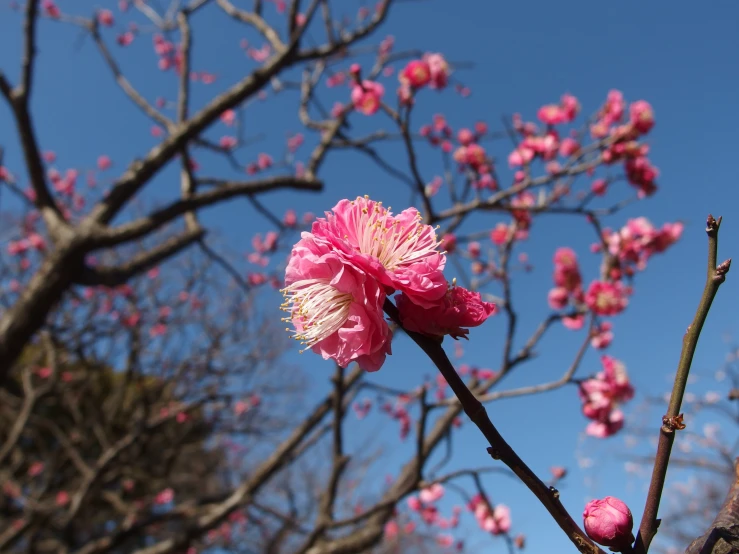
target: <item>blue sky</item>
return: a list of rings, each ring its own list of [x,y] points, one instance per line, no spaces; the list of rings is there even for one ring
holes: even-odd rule
[[[703,229],[706,214],[724,215],[719,258],[733,257],[739,247],[739,199],[733,162],[739,145],[737,97],[739,50],[739,4],[725,0],[715,0],[707,10],[687,1],[660,3],[443,1],[405,1],[396,8],[381,35],[395,35],[397,51],[413,48],[442,52],[448,60],[473,64],[454,73],[473,93],[465,100],[452,91],[422,95],[414,120],[418,126],[435,113],[444,113],[454,129],[482,119],[497,131],[501,115],[518,112],[531,121],[540,105],[557,101],[565,91],[578,96],[587,115],[598,108],[611,88],[621,89],[628,100],[647,99],[654,107],[657,123],[648,138],[651,160],[660,168],[660,192],[605,221],[618,228],[630,217],[645,215],[656,225],[680,219],[686,226],[683,239],[665,254],[651,259],[648,269],[637,277],[634,297],[626,313],[614,319],[616,338],[609,353],[625,362],[640,395],[625,410],[634,420],[640,417],[636,407],[646,395],[658,395],[668,389],[683,334],[694,313],[703,282],[706,245]],[[149,135],[150,123],[123,99],[90,43],[69,27],[42,21],[37,83],[33,104],[43,148],[57,151],[59,167],[92,167],[99,154],[111,154],[118,172],[132,156],[141,155],[157,141]],[[581,417],[574,387],[548,395],[491,404],[488,411],[502,432],[533,468],[545,476],[550,465],[566,465],[573,470],[562,489],[564,502],[577,520],[587,497],[618,495],[630,505],[638,522],[644,497],[643,482],[623,472],[624,433],[604,442],[580,440],[586,421]],[[596,275],[598,260],[586,250],[594,236],[585,222],[551,215],[536,221],[530,240],[522,246],[536,268],[533,273],[519,276],[513,298],[522,317],[520,342],[547,313],[546,293],[551,284],[551,256],[558,245],[569,245],[577,249],[586,281]],[[328,185],[323,196],[271,196],[264,201],[280,213],[290,206],[321,213],[341,198],[367,193],[399,210],[407,206],[407,191],[356,155],[330,157],[322,176]],[[214,10],[204,12],[195,29],[195,67],[219,74],[217,84],[194,86],[195,103],[200,103],[239,78],[254,65],[237,50],[242,32]],[[515,530],[527,533],[530,551],[570,552],[568,542],[524,487],[505,479],[488,479],[493,500],[511,506]],[[727,351],[722,335],[736,333],[737,284],[730,274],[705,327],[694,362],[696,392],[721,389],[712,383],[714,373]],[[246,108],[247,136],[267,135],[243,156],[252,160],[260,150],[278,155],[286,133],[300,131],[293,97],[284,97]],[[138,39],[127,52],[113,46],[113,33],[105,35],[132,81],[151,101],[158,95],[173,98],[174,76],[158,72],[148,36]],[[580,335],[559,329],[544,341],[538,358],[504,383],[504,387],[555,379],[568,367],[580,339]],[[208,220],[219,228],[231,247],[245,249],[254,232],[268,230],[268,222],[252,218],[244,201],[209,211]],[[409,387],[433,369],[403,337],[383,370],[371,376],[373,382]],[[464,361],[494,369],[498,359],[504,319],[498,317],[472,333]],[[19,48],[19,20],[2,5],[0,13],[0,67],[15,80]],[[457,463],[489,464],[481,437],[468,428],[456,440]],[[7,108],[0,106],[0,144],[6,148],[6,164],[20,175],[20,161]],[[315,377],[318,392],[332,367],[307,354],[298,359]],[[150,199],[176,191],[175,171],[166,170],[154,181]],[[427,182],[441,170],[436,156],[423,155],[420,169]],[[229,169],[202,156],[203,173],[233,177]],[[595,459],[596,468],[584,474],[577,470],[576,450]],[[388,122],[355,116],[351,122],[359,129],[386,127]],[[599,370],[598,353],[587,354],[581,375]],[[59,0],[61,10],[91,9],[93,3]],[[504,164],[510,145],[498,142],[488,147]],[[347,90],[326,90],[327,103],[347,97]],[[475,540],[475,544],[496,552],[503,544]],[[390,147],[388,158],[403,163],[397,147]],[[387,444],[395,448],[395,428],[391,426]],[[479,225],[493,226],[499,219],[478,219]],[[387,80],[388,93],[395,91],[395,76]],[[225,131],[221,125],[210,137],[217,139]],[[2,210],[15,208],[4,196]],[[659,420],[652,413],[655,436]]]

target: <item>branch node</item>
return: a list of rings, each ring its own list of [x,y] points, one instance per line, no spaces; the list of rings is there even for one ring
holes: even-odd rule
[[[665,415],[662,419],[662,431],[668,434],[672,434],[677,430],[682,430],[686,428],[683,414],[679,414],[679,415],[671,417]]]
[[[492,447],[488,447],[487,450],[488,454],[495,460],[500,460],[501,458],[500,452],[496,449]]]
[[[730,258],[720,264],[716,267],[715,274],[713,278],[713,282],[719,284],[725,282],[726,275],[729,271],[731,264],[731,258]]]
[[[552,496],[555,500],[559,499],[560,494],[559,491],[555,487],[551,486],[550,485],[549,490]]]
[[[709,236],[715,236],[719,229],[722,219],[721,215],[717,221],[710,213],[707,218],[706,227],[706,231]]]

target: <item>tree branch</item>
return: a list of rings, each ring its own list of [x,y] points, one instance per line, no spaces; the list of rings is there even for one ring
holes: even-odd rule
[[[711,526],[706,533],[692,542],[686,550],[684,554],[731,554],[739,550],[739,458],[735,463],[735,478],[725,500]]]
[[[501,460],[515,473],[540,501],[580,552],[584,554],[605,554],[584,533],[566,510],[559,499],[559,492],[552,487],[547,487],[521,459],[499,433],[487,414],[485,407],[478,401],[459,376],[449,360],[440,344],[425,336],[405,330],[410,338],[426,353],[442,374],[459,400],[466,414],[481,431],[490,444],[488,451],[492,458]],[[384,307],[385,312],[400,326],[400,320],[398,310],[387,298]]]
[[[272,190],[285,189],[320,191],[324,188],[322,182],[311,179],[303,179],[290,176],[283,176],[253,181],[239,182],[224,181],[213,179],[198,179],[198,184],[218,185],[216,188],[181,199],[140,219],[109,229],[99,229],[95,231],[95,248],[109,247],[140,238],[168,223],[187,212],[204,207],[239,196],[256,194]]]
[[[684,335],[682,348],[667,413],[663,418],[655,460],[647,498],[634,549],[636,554],[646,554],[660,524],[657,515],[675,435],[675,431],[684,428],[680,410],[687,383],[692,361],[703,326],[714,298],[730,267],[731,259],[717,265],[718,234],[721,218],[716,220],[710,214],[707,219],[708,251],[707,276],[705,285],[695,317]]]
[[[205,230],[199,228],[192,230],[188,230],[177,236],[173,237],[154,248],[138,255],[124,265],[112,267],[106,267],[86,268],[75,281],[81,284],[92,286],[101,286],[114,287],[122,285],[134,276],[154,267],[163,261],[173,256],[203,238]]]
[[[144,98],[133,86],[123,74],[120,68],[100,35],[97,20],[86,23],[88,28],[94,41],[104,60],[113,75],[115,81],[126,95],[150,118],[167,129],[169,129],[173,126],[173,122],[161,113]]]
[[[217,0],[218,6],[227,14],[231,17],[246,24],[253,26],[270,44],[275,51],[279,53],[285,51],[286,47],[275,30],[259,15],[255,12],[247,12],[237,8],[227,0]]]
[[[33,74],[33,70],[36,53],[36,46],[35,42],[36,36],[36,27],[38,12],[39,2],[35,1],[27,0],[26,7],[23,31],[24,35],[24,48],[21,75],[21,81],[14,94],[27,107],[32,87]]]

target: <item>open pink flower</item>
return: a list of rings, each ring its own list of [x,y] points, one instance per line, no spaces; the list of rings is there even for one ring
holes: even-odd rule
[[[114,23],[114,17],[111,11],[107,9],[103,9],[98,12],[97,17],[100,24],[107,27],[111,27]]]
[[[310,234],[302,234],[306,238],[319,242],[384,285],[388,294],[395,290],[403,291],[413,303],[430,308],[446,293],[447,283],[443,273],[446,258],[439,250],[439,244],[434,230],[431,226],[422,223],[420,213],[414,208],[408,208],[396,216],[380,202],[375,202],[366,197],[358,197],[355,201],[341,200],[326,217],[315,220]]]
[[[566,307],[569,301],[569,294],[568,290],[562,287],[555,287],[550,290],[548,294],[548,300],[549,306],[553,309],[557,310],[562,309]]]
[[[401,84],[407,86],[414,88],[419,88],[424,86],[430,82],[431,78],[431,71],[428,63],[423,60],[411,60],[406,66],[398,75]]]
[[[105,155],[100,155],[97,161],[97,165],[99,170],[104,171],[111,168],[112,166],[112,162],[109,156]]]
[[[615,358],[604,355],[600,358],[604,369],[593,378],[587,379],[580,384],[579,395],[583,403],[582,408],[583,415],[592,420],[586,429],[586,434],[599,438],[606,438],[618,432],[624,426],[624,415],[618,408],[619,404],[632,399],[634,395],[634,390],[629,380],[624,364]]]
[[[356,110],[366,115],[372,115],[378,111],[380,107],[382,98],[385,91],[383,85],[377,82],[366,80],[360,84],[358,83],[352,87],[351,98],[353,104]]]
[[[579,112],[581,107],[579,102],[577,98],[570,94],[564,94],[561,98],[561,107],[564,112],[566,117],[566,121],[570,122],[573,121]]]
[[[510,509],[505,505],[499,504],[491,511],[488,505],[478,493],[471,501],[469,505],[469,509],[474,512],[475,517],[481,529],[494,535],[504,534],[510,530],[511,524]]]
[[[294,338],[326,359],[333,359],[343,367],[355,360],[365,371],[376,371],[381,367],[387,354],[391,353],[391,333],[384,319],[382,309],[385,293],[381,286],[374,278],[358,267],[341,258],[328,243],[315,241],[310,233],[304,233],[302,238],[293,249],[286,272],[286,288],[282,290],[286,298],[283,309],[291,314],[286,320],[292,322],[296,330]]]
[[[469,332],[467,328],[481,325],[495,310],[495,304],[482,301],[480,293],[470,291],[462,287],[450,286],[444,297],[428,309],[415,304],[406,294],[401,294],[396,300],[402,324],[407,330],[421,333],[428,336],[439,337],[447,334],[456,339],[460,337],[466,338]]]
[[[621,313],[626,307],[628,303],[628,296],[629,290],[620,282],[615,282],[593,281],[590,285],[585,295],[585,301],[590,309],[597,315],[606,316],[611,316]]]
[[[648,133],[654,125],[654,114],[651,105],[642,99],[631,104],[629,108],[630,121],[634,127],[639,133],[644,134]]]
[[[591,346],[595,349],[603,349],[608,347],[612,342],[614,335],[612,329],[612,325],[609,321],[604,321],[597,326],[591,338]]]
[[[560,106],[553,104],[549,105],[546,105],[540,108],[537,114],[538,119],[546,124],[551,125],[561,124],[567,121],[567,114]]]
[[[604,370],[598,374],[598,378],[605,381],[609,386],[611,390],[611,396],[617,402],[624,402],[632,399],[634,395],[634,390],[631,384],[624,363],[608,355],[602,355],[601,360]]]
[[[391,520],[385,524],[384,531],[384,539],[389,541],[394,540],[398,536],[399,532],[399,528],[398,524],[395,520]]]
[[[450,71],[449,66],[443,56],[437,53],[430,53],[425,55],[423,59],[429,66],[431,79],[430,83],[430,87],[436,89],[442,89],[446,87]]]
[[[585,431],[587,435],[597,438],[606,438],[615,434],[623,428],[624,422],[624,416],[622,410],[615,410],[608,412],[607,417],[595,421],[591,421],[586,427]]]
[[[420,500],[424,503],[430,504],[435,502],[442,498],[444,494],[444,487],[438,483],[434,484],[421,490],[419,494]]]

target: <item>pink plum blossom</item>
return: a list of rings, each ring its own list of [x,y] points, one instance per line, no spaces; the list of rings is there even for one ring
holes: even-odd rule
[[[407,209],[395,216],[379,202],[375,202],[366,197],[358,197],[354,201],[342,200],[325,217],[315,220],[310,234],[303,234],[304,238],[319,242],[384,285],[388,293],[398,290],[406,294],[412,302],[421,306],[431,307],[446,294],[447,284],[443,274],[446,257],[439,250],[439,245],[434,229],[429,225],[422,223],[421,216],[415,208]]]
[[[595,349],[603,349],[608,347],[611,343],[613,339],[612,325],[609,321],[605,321],[598,325],[593,334],[591,340],[591,346]]]
[[[587,435],[597,438],[606,438],[613,435],[622,429],[624,424],[624,416],[621,410],[613,410],[607,414],[607,416],[599,420],[590,422],[586,427],[585,431]]]
[[[61,13],[57,5],[51,0],[44,0],[40,3],[45,15],[49,17],[54,19],[58,19],[61,15]]]
[[[111,11],[107,9],[103,9],[98,12],[97,17],[100,24],[107,27],[111,27],[114,23],[114,19],[113,15]]]
[[[583,415],[592,420],[586,429],[586,434],[599,438],[605,438],[614,434],[622,428],[624,423],[623,413],[618,409],[619,404],[632,399],[634,395],[634,390],[629,380],[624,364],[612,357],[603,355],[601,359],[603,370],[594,377],[586,380],[580,384],[579,393],[580,398],[583,403],[582,407]]]
[[[654,114],[651,105],[647,102],[643,100],[639,100],[630,105],[629,110],[630,122],[639,133],[644,134],[648,133],[654,125]]]
[[[391,353],[390,339],[391,333],[384,319],[382,309],[386,294],[382,287],[371,275],[344,259],[330,247],[329,243],[316,241],[311,233],[304,233],[302,238],[293,248],[286,272],[283,309],[291,314],[286,320],[292,322],[296,331],[294,337],[325,359],[333,359],[344,368],[354,360],[366,371],[376,371],[381,367],[387,354]]]
[[[411,60],[406,66],[398,75],[401,84],[414,88],[419,88],[428,84],[431,80],[431,70],[428,63],[424,60]]]
[[[559,106],[555,104],[547,105],[540,108],[537,114],[539,120],[548,125],[555,125],[563,123],[567,121],[567,116],[564,110]]]
[[[445,491],[443,486],[439,483],[435,483],[428,487],[421,490],[419,494],[419,497],[421,501],[428,504],[436,502],[443,497]]]
[[[607,183],[606,179],[600,178],[593,181],[591,185],[591,190],[593,194],[597,196],[601,196],[605,195],[607,187]]]
[[[498,535],[506,533],[510,530],[511,524],[510,509],[506,506],[502,504],[498,504],[495,508],[491,510],[487,502],[478,494],[470,501],[469,508],[473,513],[481,529],[494,535]]]
[[[232,126],[236,119],[236,114],[234,110],[230,109],[225,111],[221,114],[220,119],[224,124],[228,126]]]
[[[381,101],[385,91],[383,85],[377,82],[366,80],[361,83],[357,83],[352,87],[351,98],[353,104],[356,110],[365,115],[372,115],[380,109]]]
[[[436,89],[442,89],[446,87],[450,71],[448,64],[442,55],[437,53],[429,53],[424,56],[424,61],[428,64],[430,72],[430,87]]]
[[[101,155],[98,159],[97,161],[97,165],[99,170],[104,171],[111,168],[112,166],[112,162],[109,156],[105,155]]]
[[[562,287],[554,287],[548,294],[548,300],[549,306],[553,309],[558,310],[562,309],[567,306],[569,299],[569,294],[568,290]]]
[[[447,334],[456,339],[460,337],[466,338],[469,332],[467,328],[479,326],[491,315],[495,312],[495,304],[482,301],[480,292],[472,292],[462,287],[451,286],[443,297],[434,306],[427,308],[415,304],[404,293],[397,297],[397,304],[403,326],[408,330],[434,337],[439,337]]]
[[[625,286],[619,281],[614,282],[600,281],[593,281],[585,294],[585,301],[590,309],[597,315],[606,316],[612,316],[620,313],[626,308],[628,301],[629,288]]]

